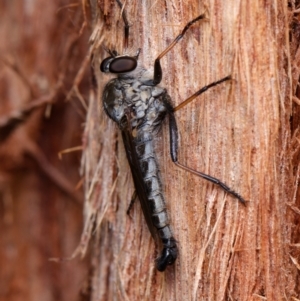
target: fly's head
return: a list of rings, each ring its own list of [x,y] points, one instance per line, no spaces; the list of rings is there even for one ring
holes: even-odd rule
[[[135,56],[124,55],[120,55],[115,51],[113,51],[107,50],[110,55],[110,56],[104,59],[101,63],[100,68],[101,72],[107,73],[111,73],[119,75],[125,74],[133,71],[137,68],[138,62],[137,64],[139,53],[140,53],[140,49],[139,48]]]

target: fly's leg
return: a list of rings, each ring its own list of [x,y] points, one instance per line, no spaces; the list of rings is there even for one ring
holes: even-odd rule
[[[130,203],[128,207],[126,212],[128,216],[130,216],[130,212],[137,198],[137,193],[135,190],[131,198]]]
[[[124,45],[126,49],[128,46],[129,30],[129,23],[127,18],[127,14],[125,10],[125,4],[124,6],[120,0],[116,0],[118,4],[121,9],[121,12],[124,24],[124,35],[125,39],[124,40]]]
[[[199,16],[187,23],[183,30],[181,32],[165,50],[155,59],[154,66],[154,75],[153,80],[144,81],[146,85],[153,86],[157,85],[161,82],[162,78],[162,70],[160,62],[160,59],[168,53],[183,37],[188,29],[189,29],[191,25],[200,20],[205,19],[205,16],[206,15],[202,14]]]
[[[177,154],[178,156],[178,130],[176,120],[174,114],[174,112],[182,107],[191,101],[197,96],[201,94],[210,88],[219,84],[220,83],[230,79],[230,76],[229,76],[202,88],[177,107],[173,108],[170,108],[169,99],[166,98],[165,101],[168,109],[169,121],[170,143],[170,153],[172,161],[179,167],[194,174],[211,182],[221,187],[223,190],[237,198],[244,206],[246,203],[245,199],[235,191],[228,186],[220,180],[216,178],[181,164],[178,161]]]
[[[223,190],[237,198],[245,207],[246,203],[246,202],[242,196],[240,195],[235,191],[229,187],[224,183],[220,180],[216,178],[201,172],[195,170],[179,163],[178,161],[173,161],[177,166],[192,173],[209,181],[221,187]]]
[[[231,80],[232,79],[230,75],[226,77],[212,83],[206,86],[205,86],[199,90],[195,93],[180,104],[174,108],[173,107],[173,112],[174,112],[180,109],[185,106],[192,101],[198,96],[208,90],[208,89],[213,87],[225,81]]]

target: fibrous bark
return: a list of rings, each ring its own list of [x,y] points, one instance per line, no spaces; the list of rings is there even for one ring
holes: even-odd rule
[[[137,48],[142,48],[139,62],[147,68],[152,68],[154,60],[170,43],[188,21],[205,12],[207,20],[195,24],[175,48],[162,59],[163,81],[176,106],[203,86],[231,74],[233,80],[211,89],[176,114],[180,135],[180,162],[221,179],[237,191],[248,201],[246,207],[214,185],[175,167],[169,157],[167,125],[163,130],[158,152],[166,198],[174,233],[179,245],[179,257],[174,266],[163,273],[156,272],[153,261],[157,255],[154,243],[143,219],[140,207],[136,203],[130,218],[126,213],[134,188],[120,137],[116,127],[104,114],[101,102],[101,92],[109,78],[99,72],[99,64],[107,54],[101,44],[123,53],[124,32],[120,9],[115,1],[91,1],[94,19],[91,49],[97,86],[91,93],[85,136],[84,168],[86,181],[85,226],[81,247],[84,252],[93,232],[93,257],[92,300],[288,300],[299,297],[299,232],[298,161],[294,158],[299,152],[298,124],[295,120],[298,110],[294,111],[292,129],[290,120],[297,98],[293,97],[299,77],[299,67],[293,67],[298,51],[298,45],[295,39],[296,30],[289,36],[289,26],[298,4],[284,1],[235,1],[231,0],[183,1],[127,1],[125,6],[130,24],[129,53],[134,54]]]

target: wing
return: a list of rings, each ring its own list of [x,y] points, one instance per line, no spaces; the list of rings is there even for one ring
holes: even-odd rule
[[[157,231],[153,224],[151,216],[151,210],[149,206],[149,203],[147,195],[147,188],[146,184],[143,179],[140,163],[138,159],[134,142],[134,138],[132,136],[131,131],[126,128],[122,130],[122,136],[125,149],[127,157],[131,170],[136,191],[141,204],[142,210],[147,223],[149,229],[154,239],[157,240],[158,236],[157,235]]]

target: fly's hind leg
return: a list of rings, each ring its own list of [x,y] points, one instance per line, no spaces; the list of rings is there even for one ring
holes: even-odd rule
[[[137,195],[136,190],[135,190],[131,198],[130,203],[128,207],[126,212],[129,217],[131,217],[130,215],[130,211],[131,211],[134,204],[137,198]]]
[[[174,112],[186,105],[194,99],[199,95],[206,91],[210,88],[215,86],[223,82],[231,79],[231,76],[228,76],[220,80],[212,83],[204,87],[195,93],[190,97],[178,106],[174,108],[171,107],[170,98],[167,94],[165,97],[165,103],[168,111],[169,119],[170,146],[170,153],[172,161],[179,167],[194,174],[211,182],[219,186],[225,191],[235,197],[244,205],[246,204],[245,199],[234,190],[232,189],[220,180],[207,174],[198,171],[182,164],[178,162],[178,130],[176,120],[174,114]]]

